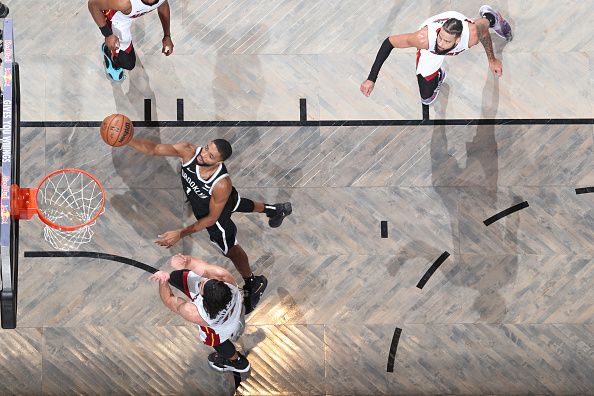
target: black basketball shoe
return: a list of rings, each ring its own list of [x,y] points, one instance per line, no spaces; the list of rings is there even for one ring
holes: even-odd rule
[[[267,279],[262,275],[258,276],[254,276],[254,279],[248,284],[244,285],[243,292],[244,292],[243,301],[245,308],[245,315],[247,315],[253,311],[260,300],[267,286]]]
[[[277,213],[269,218],[269,223],[268,221],[270,227],[275,228],[279,227],[284,219],[286,217],[292,213],[292,206],[290,202],[275,204],[276,211]]]
[[[495,21],[494,25],[491,27],[497,35],[503,38],[507,41],[512,41],[513,37],[512,29],[508,21],[504,19],[502,15],[498,12],[488,5],[482,5],[479,10],[479,14],[484,18],[486,14],[490,14],[494,17]]]
[[[214,352],[208,356],[208,362],[211,368],[215,370],[220,372],[231,371],[242,373],[246,372],[250,370],[251,366],[249,362],[245,356],[238,352],[238,359],[234,360],[227,359],[222,357],[218,353]]]

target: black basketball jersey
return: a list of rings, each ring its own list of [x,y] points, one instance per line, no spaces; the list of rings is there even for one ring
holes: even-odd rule
[[[209,206],[210,200],[214,186],[221,180],[229,176],[224,163],[220,164],[216,171],[212,174],[208,180],[202,179],[199,172],[199,166],[196,161],[196,157],[200,154],[202,147],[198,147],[195,154],[190,161],[182,164],[181,173],[182,185],[186,196],[191,205],[194,215],[199,219],[207,216],[209,212]],[[232,211],[237,203],[238,199],[237,191],[232,186],[232,192],[226,204],[223,212]]]

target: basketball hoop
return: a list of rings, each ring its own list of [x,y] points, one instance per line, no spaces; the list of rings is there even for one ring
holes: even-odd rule
[[[21,188],[17,185],[11,185],[11,192],[12,200],[11,216],[17,219],[29,220],[36,213],[46,225],[44,231],[45,240],[58,250],[72,250],[77,248],[82,244],[90,242],[93,235],[91,227],[103,211],[105,202],[105,192],[100,182],[92,175],[80,169],[62,169],[53,172],[44,177],[37,188]]]

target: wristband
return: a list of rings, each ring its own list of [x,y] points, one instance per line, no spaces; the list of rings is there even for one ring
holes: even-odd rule
[[[99,28],[104,37],[108,37],[114,34],[111,28],[111,27],[107,24],[102,27]]]

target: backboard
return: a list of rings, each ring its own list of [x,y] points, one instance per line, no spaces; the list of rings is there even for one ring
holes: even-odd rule
[[[4,53],[2,90],[3,94],[2,105],[2,167],[1,186],[0,231],[1,283],[2,287],[0,296],[1,306],[1,327],[11,329],[16,328],[18,267],[18,233],[19,227],[18,220],[11,218],[11,202],[10,185],[19,183],[20,167],[19,153],[20,149],[20,101],[19,68],[14,59],[13,24],[12,19],[4,19],[3,34]]]

